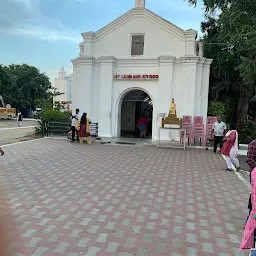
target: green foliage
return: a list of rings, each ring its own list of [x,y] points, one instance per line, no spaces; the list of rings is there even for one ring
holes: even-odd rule
[[[233,106],[229,106],[228,110],[233,113],[227,113],[227,117],[233,115],[232,119],[238,120],[238,125],[243,123],[246,119],[248,112],[250,99],[256,94],[256,7],[255,0],[203,0],[205,12],[206,21],[202,23],[202,31],[204,35],[203,39],[205,44],[205,57],[214,59],[211,70],[210,85],[210,91],[209,95],[210,99],[222,100],[221,96],[226,96],[232,99],[230,102],[236,102]],[[198,0],[188,0],[189,4],[196,5]]]
[[[48,77],[44,74],[40,72],[37,68],[25,64],[21,65],[15,65],[13,64],[8,66],[0,66],[0,95],[2,95],[5,103],[9,103],[14,107],[22,111],[31,108],[35,108],[38,103],[38,99],[42,100],[40,101],[48,100],[50,95],[50,90],[52,87]]]
[[[44,121],[68,121],[69,119],[66,113],[61,112],[56,110],[46,110],[48,111],[44,111],[41,115],[41,119]]]
[[[225,116],[225,104],[222,102],[216,101],[214,100],[209,103],[208,111],[208,115],[211,116],[221,116],[223,119]]]
[[[70,121],[71,114],[72,116],[72,111],[66,110],[63,112],[63,115],[65,115],[68,121],[69,119]]]
[[[256,122],[250,121],[246,121],[245,123],[244,121],[243,128],[240,130],[239,135],[239,142],[242,144],[247,144],[249,143],[256,138]]]
[[[58,101],[57,101],[55,102],[54,102],[53,106],[54,110],[60,111],[64,109],[64,105],[62,104]]]
[[[60,122],[71,122],[70,118],[71,114],[71,112],[67,111],[62,112],[55,110],[45,110],[47,111],[43,111],[40,116],[40,120],[39,120],[35,129],[36,134],[45,136],[46,135],[47,127],[47,122],[53,121]]]

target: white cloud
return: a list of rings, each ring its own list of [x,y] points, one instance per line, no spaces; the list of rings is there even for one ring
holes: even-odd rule
[[[81,41],[81,37],[79,37],[72,34],[74,33],[62,33],[56,30],[51,30],[47,28],[32,27],[28,27],[26,28],[19,28],[15,31],[13,33],[29,37],[33,37],[41,40],[56,41],[68,41],[76,43],[78,43]]]
[[[0,32],[13,35],[18,36],[32,37],[40,40],[57,41],[67,41],[77,43],[81,40],[80,33],[76,31],[71,31],[66,29],[64,25],[58,20],[43,16],[40,11],[40,0],[10,0],[6,2],[0,0]],[[6,12],[1,11],[6,9]],[[78,1],[83,1],[81,0],[75,0]]]
[[[9,2],[14,2],[12,3],[17,4],[24,8],[26,10],[30,12],[33,12],[37,7],[38,9],[38,7],[40,0],[9,0]]]

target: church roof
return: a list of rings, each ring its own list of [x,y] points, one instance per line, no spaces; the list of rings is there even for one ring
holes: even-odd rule
[[[101,38],[115,30],[132,19],[138,17],[142,17],[147,19],[151,22],[163,29],[179,38],[184,39],[184,35],[185,31],[179,27],[167,20],[163,18],[151,11],[145,8],[133,8],[116,19],[96,32],[94,34],[94,39],[97,40]],[[92,32],[87,33],[87,32],[83,33],[82,34],[83,38],[85,39],[88,34],[92,34]]]

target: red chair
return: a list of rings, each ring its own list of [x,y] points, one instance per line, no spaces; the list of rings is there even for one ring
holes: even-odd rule
[[[196,139],[200,139],[200,146],[205,144],[205,139],[204,128],[203,117],[201,116],[195,116],[194,119],[193,136],[194,143],[195,145]]]
[[[191,144],[192,136],[192,116],[183,116],[182,123],[182,127],[180,127],[184,130],[186,130],[186,138],[188,139],[188,143],[189,145]],[[181,131],[180,138],[180,143],[184,143],[184,133],[185,132]]]
[[[214,124],[217,120],[217,117],[215,117],[209,116],[208,118],[207,116],[207,120],[206,129],[205,138],[206,146],[209,145],[210,145],[210,141],[214,140],[213,139],[212,132],[212,128]]]

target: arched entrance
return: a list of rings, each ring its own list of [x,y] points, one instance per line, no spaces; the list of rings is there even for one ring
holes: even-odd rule
[[[123,137],[131,137],[133,138],[140,137],[140,131],[137,125],[141,117],[145,115],[147,122],[147,130],[145,138],[152,138],[152,126],[153,108],[153,104],[152,100],[148,94],[144,91],[137,89],[128,92],[124,97],[121,103],[121,124],[120,129],[121,127],[120,135]]]

